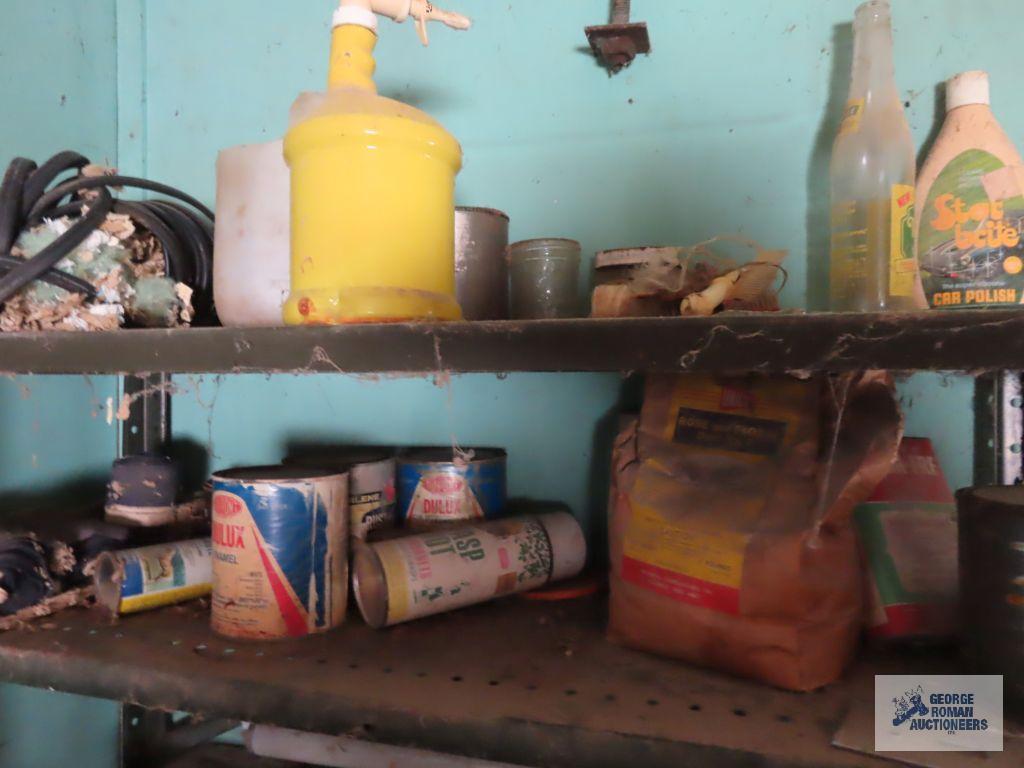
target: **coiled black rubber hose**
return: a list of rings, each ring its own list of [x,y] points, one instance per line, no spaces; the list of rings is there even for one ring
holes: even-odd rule
[[[35,605],[56,592],[56,583],[49,570],[49,555],[44,545],[33,537],[26,536],[0,537],[0,587],[3,591],[3,600],[0,600],[0,616],[9,616],[25,608]]]
[[[213,320],[212,292],[213,212],[196,199],[172,187],[140,178],[124,176],[82,176],[81,171],[90,161],[82,155],[71,150],[56,154],[39,167],[31,160],[17,157],[9,164],[0,187],[0,305],[35,280],[40,279],[67,290],[93,297],[96,289],[86,281],[56,269],[54,265],[69,254],[103,223],[108,212],[127,214],[138,227],[151,233],[160,244],[165,256],[167,276],[192,288],[197,320]],[[57,218],[63,216],[78,219],[67,231],[29,260],[15,258],[10,252],[21,231],[47,218]],[[126,187],[156,192],[178,200],[127,201],[114,200],[110,189]],[[73,171],[76,175],[49,188],[60,176]],[[98,195],[88,199],[81,193],[87,190],[98,190]],[[89,209],[83,216],[83,206]]]

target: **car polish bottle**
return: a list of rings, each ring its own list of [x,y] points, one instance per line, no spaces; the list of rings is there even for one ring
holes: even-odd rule
[[[1016,305],[1024,301],[1024,245],[1021,238],[1024,225],[1024,180],[1019,153],[991,111],[989,77],[985,71],[969,71],[957,75],[947,82],[946,119],[918,178],[917,197],[920,204],[916,232],[917,254],[927,299],[931,308],[950,309]]]

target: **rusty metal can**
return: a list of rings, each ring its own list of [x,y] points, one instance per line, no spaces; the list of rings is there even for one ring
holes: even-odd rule
[[[507,455],[503,449],[479,448],[466,451],[467,458],[463,458],[450,448],[425,448],[411,450],[400,456],[398,464],[399,519],[402,525],[416,529],[427,529],[459,522],[494,519],[502,516],[505,510],[507,491],[506,467]]]
[[[350,521],[349,534],[352,540],[367,540],[374,531],[395,527],[396,483],[396,463],[393,448],[350,446],[340,446],[329,448],[321,448],[314,451],[285,459],[285,464],[309,467],[325,468],[349,473],[349,507]]]
[[[962,489],[956,493],[958,510],[961,618],[966,654],[977,671],[1003,675],[1007,703],[1024,708],[1024,486],[994,486]]]
[[[455,259],[456,295],[466,321],[508,319],[508,270],[507,253],[509,226],[509,217],[500,210],[475,207],[456,207],[455,212]]]
[[[586,559],[586,544],[579,523],[566,511],[486,522],[358,546],[354,561],[353,586],[361,614],[371,627],[380,628],[486,601],[507,594],[522,592],[580,574]]]
[[[98,604],[114,614],[123,614],[143,611],[208,595],[212,590],[211,539],[194,539],[125,550],[106,552],[99,556],[93,566],[93,580]]]
[[[344,473],[300,467],[277,466],[234,469],[213,475],[213,590],[211,625],[214,632],[231,637],[261,639],[296,637],[325,631],[341,624],[345,616],[348,582],[348,476]]]

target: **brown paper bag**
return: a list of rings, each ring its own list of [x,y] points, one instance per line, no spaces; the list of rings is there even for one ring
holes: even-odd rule
[[[803,381],[788,377],[729,379],[698,375],[652,377],[648,382],[641,419],[620,434],[614,450],[610,536],[612,570],[609,636],[623,644],[743,675],[793,690],[812,690],[838,678],[854,653],[862,618],[862,578],[851,517],[854,506],[866,498],[891,467],[900,440],[901,421],[890,380],[883,372]]]

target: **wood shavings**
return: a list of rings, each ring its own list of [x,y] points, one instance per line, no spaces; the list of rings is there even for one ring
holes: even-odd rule
[[[181,304],[179,312],[179,319],[185,325],[189,325],[192,321],[194,313],[192,302],[192,298],[194,291],[188,285],[179,282],[175,284],[175,292]]]
[[[76,560],[74,553],[68,545],[62,542],[58,542],[54,547],[51,553],[49,567],[52,573],[59,576],[65,576],[71,573],[75,566]]]
[[[99,164],[88,164],[82,168],[81,173],[82,177],[90,177],[111,176],[117,174],[117,168],[106,166]]]
[[[27,289],[9,300],[0,309],[0,332],[64,330],[69,331],[106,331],[118,329],[124,325],[133,304],[136,282],[142,278],[161,277],[166,274],[166,258],[158,239],[147,231],[137,230],[129,216],[122,214],[109,214],[103,223],[73,254],[80,265],[94,265],[87,274],[97,293],[96,299],[88,300],[81,295],[52,290],[41,296],[36,291]],[[193,318],[192,289],[182,283],[173,288],[178,301],[162,323],[170,326],[191,324]],[[108,271],[97,265],[100,257],[109,261],[111,247],[128,251],[128,258]],[[47,220],[32,230],[60,234],[70,226],[67,219]],[[83,276],[70,258],[66,258],[57,267]],[[97,166],[90,175],[110,174],[111,170]],[[23,249],[15,247],[11,252],[22,257],[28,256]]]
[[[0,619],[0,632],[24,627],[34,620],[52,615],[58,612],[72,607],[88,605],[92,603],[94,596],[94,588],[89,586],[81,588],[70,590],[61,594],[47,598],[38,604],[22,610],[10,616]]]
[[[101,226],[101,230],[111,236],[116,238],[120,241],[124,241],[131,237],[135,234],[136,230],[135,226],[130,217],[125,214],[108,214],[105,221]]]
[[[131,261],[132,269],[136,278],[161,276],[166,274],[166,263],[164,254],[158,239],[148,232],[139,232],[129,238],[123,243],[131,252],[132,256]]]

